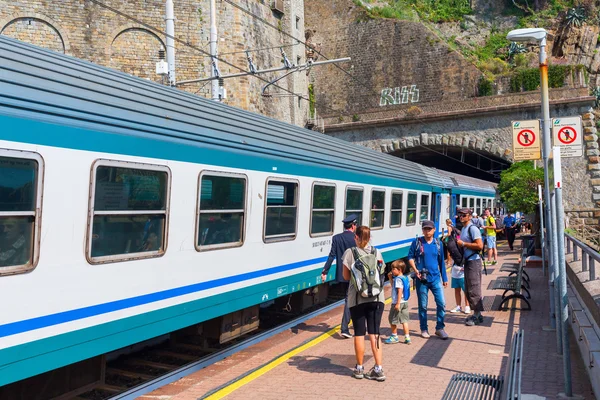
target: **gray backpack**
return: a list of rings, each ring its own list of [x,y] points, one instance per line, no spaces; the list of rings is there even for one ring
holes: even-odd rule
[[[351,279],[352,283],[362,298],[370,298],[378,296],[383,291],[384,275],[385,265],[377,259],[376,253],[376,249],[373,247],[370,252],[361,256],[357,248],[353,247],[351,250],[355,261],[351,268]]]

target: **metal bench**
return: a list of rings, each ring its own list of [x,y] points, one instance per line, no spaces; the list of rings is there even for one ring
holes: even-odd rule
[[[499,310],[503,308],[503,304],[507,303],[510,299],[517,298],[521,299],[521,310],[531,310],[531,305],[528,300],[531,296],[529,291],[525,285],[523,277],[523,270],[525,262],[523,258],[516,273],[517,274],[512,276],[500,277],[490,282],[488,289],[497,290],[505,290],[502,296],[502,300],[498,308]],[[526,304],[527,308],[522,307],[524,302]],[[512,291],[513,293],[507,296],[507,293]],[[526,293],[525,297],[522,292]]]
[[[503,263],[499,271],[502,272],[509,272],[509,277],[518,273],[520,267],[520,263]],[[528,289],[529,288],[531,287],[530,283],[531,279],[523,267],[523,279],[526,283]]]
[[[501,399],[501,392],[506,400],[521,399],[522,356],[523,350],[523,336],[524,330],[519,330],[513,337],[511,344],[509,359],[505,376],[501,376],[466,373],[460,373],[453,375],[443,395],[442,400],[464,400],[471,399],[484,400],[488,399],[493,400]]]

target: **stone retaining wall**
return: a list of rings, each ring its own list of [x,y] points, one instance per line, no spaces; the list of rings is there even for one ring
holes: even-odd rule
[[[130,17],[126,17],[87,0],[0,0],[0,33],[33,44],[117,69],[153,81],[165,83],[165,78],[155,74],[155,65],[159,58],[159,50],[165,50],[165,18],[165,0],[102,0],[105,4]],[[248,70],[245,49],[271,49],[252,53],[254,62],[260,70],[282,65],[279,46],[294,44],[284,49],[292,62],[305,62],[305,48],[282,33],[285,33],[304,40],[304,0],[284,0],[284,14],[270,10],[270,1],[235,1],[276,28],[272,28],[225,2],[217,2],[217,13],[219,37],[219,53],[225,61]],[[175,42],[177,82],[211,76],[210,58],[206,56],[209,49],[209,0],[175,0],[175,36],[182,42]],[[266,83],[253,76],[225,80],[228,97],[225,103],[301,126],[305,125],[308,109],[308,101],[288,96],[261,97],[261,91]],[[308,79],[305,73],[296,73],[278,83],[292,92],[307,97]],[[202,82],[179,87],[184,90],[210,97],[210,83]],[[222,75],[241,72],[237,69],[222,62],[219,69]],[[277,77],[279,72],[261,76],[268,81]]]

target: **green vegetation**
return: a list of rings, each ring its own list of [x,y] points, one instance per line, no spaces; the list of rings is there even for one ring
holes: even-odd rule
[[[544,0],[537,2],[541,6],[537,9],[534,9],[532,0],[505,0],[507,5],[506,12],[509,15],[515,15],[519,17],[519,22],[521,27],[533,27],[529,24],[534,24],[539,27],[548,26],[553,22],[551,20],[556,18],[560,13],[564,13],[570,8],[574,7],[576,2],[580,2],[580,0]]]
[[[532,91],[537,89],[540,85],[540,73],[539,69],[535,68],[522,68],[524,69],[517,70],[511,78],[510,83],[511,92]]]
[[[499,50],[508,48],[510,42],[506,38],[507,32],[501,32],[497,33],[492,33],[488,38],[484,46],[475,49],[474,53],[478,60],[483,61],[488,60],[495,57],[499,57],[502,59],[506,59],[506,54],[500,54]]]
[[[511,92],[530,91],[538,89],[540,85],[540,73],[538,68],[519,68],[514,72],[510,82]],[[578,68],[571,65],[550,65],[548,69],[548,86],[551,88],[560,88],[564,86],[566,77],[570,73],[572,73]]]
[[[536,212],[538,201],[537,189],[538,185],[543,184],[544,172],[542,168],[534,169],[533,161],[523,161],[512,164],[509,169],[502,172],[498,188],[502,201],[510,211],[521,211],[527,214],[531,214]]]
[[[367,18],[388,18],[429,23],[430,30],[438,32],[438,36],[428,35],[425,39],[430,46],[436,45],[441,39],[447,42],[449,52],[456,51],[463,55],[483,72],[483,76],[478,83],[478,96],[485,96],[493,94],[494,81],[500,77],[510,76],[510,91],[515,92],[537,90],[540,85],[539,69],[529,67],[534,65],[535,54],[527,52],[527,48],[522,44],[512,43],[506,39],[508,29],[501,31],[498,24],[485,22],[464,17],[473,13],[469,0],[353,0],[355,4],[363,7]],[[600,1],[592,0],[505,0],[504,14],[518,16],[517,28],[533,27],[556,28],[558,22],[561,29],[570,29],[586,24],[597,24],[600,18]],[[549,65],[549,88],[562,88],[569,73],[575,82],[576,73],[582,73],[586,83],[590,79],[584,66],[562,65]],[[442,39],[442,31],[435,24],[444,22],[458,22],[463,33],[455,34]],[[479,36],[471,37],[467,35],[474,25],[489,27],[490,33],[483,44]]]
[[[436,23],[440,22],[461,21],[464,16],[473,13],[468,0],[386,0],[388,4],[384,6],[366,7],[367,13],[371,18],[390,18],[413,21],[417,19]],[[364,6],[373,3],[375,0],[354,0],[354,3],[360,6]]]
[[[481,77],[478,84],[478,96],[489,96],[493,94],[493,81],[484,77]]]

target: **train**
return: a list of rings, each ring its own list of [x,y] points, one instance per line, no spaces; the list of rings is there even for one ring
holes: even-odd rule
[[[421,232],[420,221],[431,218],[440,234],[457,206],[471,206],[479,212],[495,206],[495,184],[437,170],[226,105],[98,65],[0,36],[0,277],[0,386],[71,366],[84,363],[128,346],[219,319],[217,337],[224,341],[256,326],[259,305],[316,287],[327,287],[336,275],[333,267],[323,283],[320,274],[329,253],[332,235],[342,232],[341,219],[356,213],[360,223],[371,227],[373,244],[381,250],[386,262],[407,256],[409,243]]]

